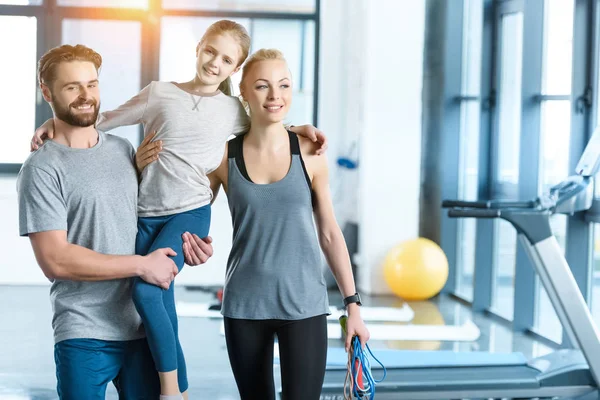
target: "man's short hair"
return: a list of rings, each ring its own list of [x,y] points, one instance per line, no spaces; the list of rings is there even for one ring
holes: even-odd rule
[[[42,56],[38,63],[38,79],[40,84],[50,85],[55,79],[56,68],[61,62],[80,61],[85,61],[93,63],[98,71],[102,64],[102,58],[100,54],[93,50],[83,45],[78,44],[74,46],[70,45],[64,45],[51,49]]]

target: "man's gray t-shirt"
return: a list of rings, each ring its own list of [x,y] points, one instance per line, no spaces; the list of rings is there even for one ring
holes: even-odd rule
[[[99,132],[99,141],[94,147],[87,149],[71,148],[49,140],[26,160],[19,174],[17,182],[19,213],[20,235],[53,230],[66,230],[69,242],[106,255],[134,255],[137,229],[137,205],[138,181],[133,159],[135,153],[131,144],[123,138]],[[145,337],[141,322],[131,298],[131,278],[105,281],[79,281],[55,280],[49,291],[54,314],[52,323],[56,343],[67,339],[82,338],[105,340],[131,340]]]

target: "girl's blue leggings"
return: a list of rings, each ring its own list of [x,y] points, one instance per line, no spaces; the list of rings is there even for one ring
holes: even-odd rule
[[[168,372],[177,369],[179,386],[181,392],[187,391],[188,385],[185,360],[178,336],[178,324],[175,306],[174,293],[174,283],[166,290],[146,282],[136,277],[133,288],[133,300],[137,310],[143,322],[148,342],[156,368],[160,372]],[[183,241],[182,236],[186,231],[203,238],[208,236],[211,216],[210,204],[197,209],[173,215],[157,217],[146,217],[138,219],[138,231],[136,241],[136,254],[146,255],[160,248],[170,248],[178,254],[172,258],[180,272],[184,266]]]

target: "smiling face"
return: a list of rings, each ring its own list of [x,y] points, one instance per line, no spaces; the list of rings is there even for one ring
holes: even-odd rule
[[[254,62],[245,72],[244,78],[241,88],[243,97],[249,105],[252,123],[268,124],[282,122],[289,111],[292,101],[292,84],[291,75],[286,61],[282,59],[271,59]]]
[[[240,46],[234,37],[225,33],[226,34],[211,35],[198,45],[196,67],[198,80],[207,86],[217,86],[224,81],[230,76],[239,70],[238,66],[240,62],[241,52]]]
[[[95,66],[92,62],[82,61],[72,61],[68,62],[62,62],[56,66],[55,75],[55,79],[47,85],[42,85],[42,87],[45,99],[51,104],[56,118],[61,120],[72,126],[85,127],[93,125],[96,121],[98,116],[100,105],[100,97],[98,77],[98,73]]]

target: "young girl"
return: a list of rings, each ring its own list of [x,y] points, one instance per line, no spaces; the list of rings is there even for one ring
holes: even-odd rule
[[[327,290],[321,268],[321,249],[325,255],[344,298],[348,312],[346,350],[350,347],[351,337],[358,336],[363,346],[369,338],[369,333],[360,316],[360,298],[356,292],[348,252],[340,229],[335,219],[329,188],[327,160],[314,154],[315,144],[287,131],[281,123],[291,106],[292,82],[287,64],[280,51],[263,49],[252,55],[244,66],[240,86],[242,96],[250,110],[251,127],[248,133],[231,140],[220,165],[210,176],[214,198],[222,184],[226,192],[233,221],[233,241],[228,263],[222,308],[228,352],[232,368],[242,400],[275,400],[273,376],[273,350],[275,334],[279,344],[282,380],[282,398],[288,400],[319,400],[324,377],[327,349],[327,325],[326,316],[329,312]],[[318,239],[313,224],[313,213],[317,224]]]
[[[230,76],[236,72],[247,57],[251,41],[244,27],[234,22],[223,20],[210,26],[197,46],[196,76],[191,81],[182,83],[153,82],[117,110],[101,113],[96,125],[99,130],[107,131],[120,126],[143,123],[146,138],[143,144],[149,144],[151,132],[156,132],[157,143],[149,145],[163,149],[159,159],[142,172],[139,190],[137,253],[145,255],[159,248],[182,248],[182,233],[189,232],[203,238],[209,234],[212,193],[207,175],[218,167],[228,136],[246,132],[249,118],[239,100],[230,96]],[[134,283],[133,300],[143,321],[149,344],[159,374],[161,386],[161,399],[180,399],[182,391],[186,399],[188,384],[184,357],[178,337],[178,328],[173,285],[166,291],[138,279]],[[34,150],[45,134],[52,138],[52,124],[50,120],[34,135]],[[184,264],[183,251],[173,258],[180,271]],[[311,136],[312,131],[310,127],[300,127],[299,132]]]

